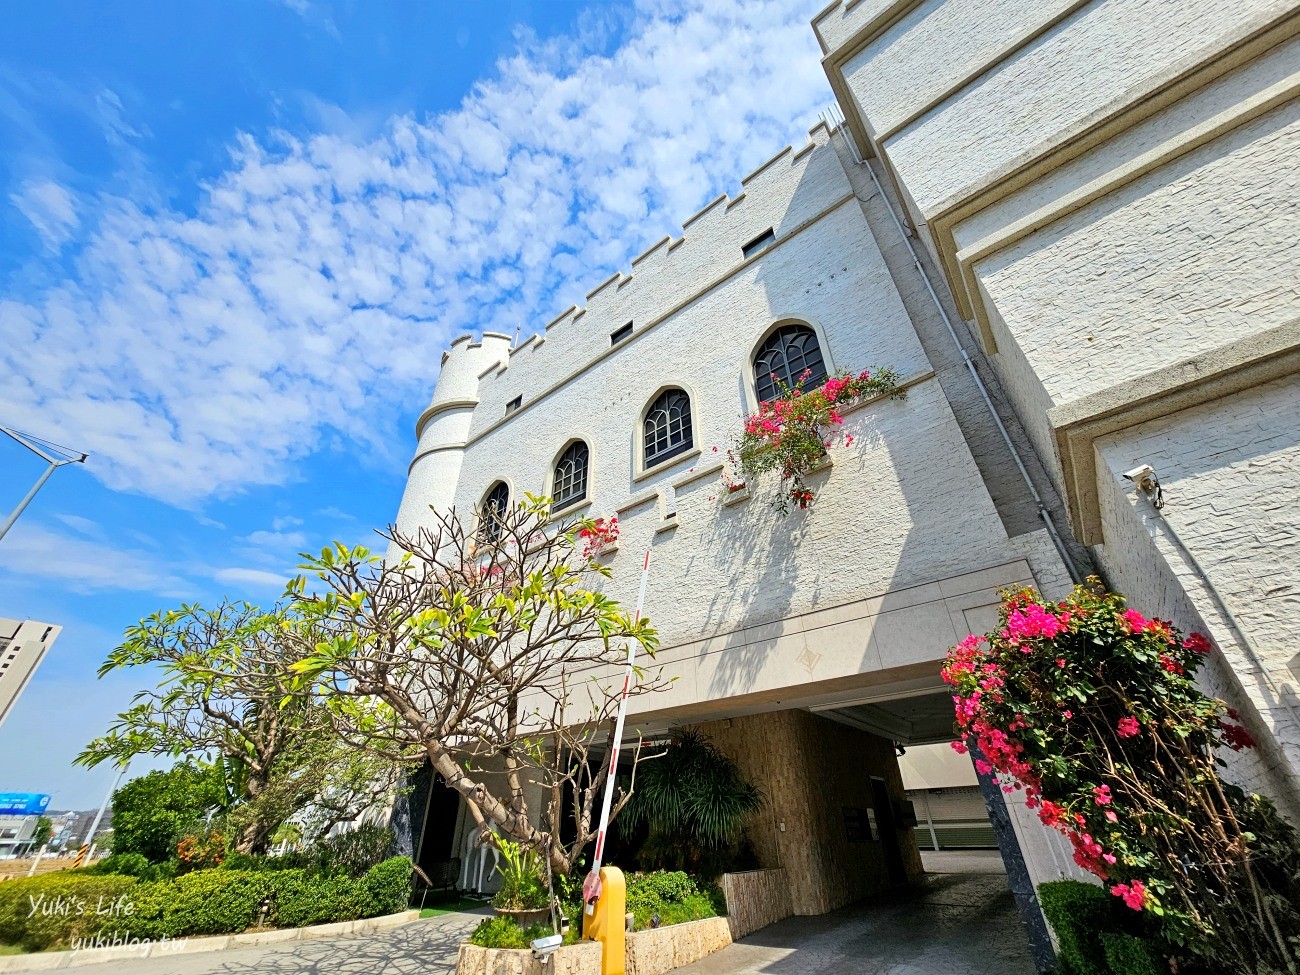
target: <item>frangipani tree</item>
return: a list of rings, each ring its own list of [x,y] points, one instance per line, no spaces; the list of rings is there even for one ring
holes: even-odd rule
[[[497,831],[546,856],[555,872],[568,874],[596,830],[595,813],[607,773],[604,761],[591,761],[593,748],[607,747],[620,692],[627,640],[652,653],[658,639],[648,620],[636,620],[598,587],[610,569],[582,550],[578,535],[583,523],[553,524],[548,499],[532,497],[473,526],[453,511],[433,514],[432,524],[411,534],[388,528],[391,557],[383,559],[364,548],[336,545],[302,566],[311,573],[292,582],[293,612],[305,625],[292,632],[301,640],[297,692],[309,691],[329,701],[337,730],[357,747],[389,757],[423,757],[465,801],[484,842],[494,843]],[[663,678],[640,672],[633,693],[642,694],[664,687]],[[529,785],[541,796],[540,818],[529,807]],[[568,817],[574,826],[569,842],[562,840],[559,824]],[[628,788],[613,806],[616,815],[631,794]]]
[[[239,852],[263,852],[278,825],[319,799],[329,807],[323,818],[332,823],[353,818],[395,788],[399,769],[371,756],[362,768],[333,731],[334,718],[323,701],[300,689],[290,666],[302,635],[291,641],[286,638],[304,625],[283,607],[265,611],[246,603],[223,603],[212,609],[192,604],[154,614],[126,631],[124,642],[110,653],[98,674],[143,668],[157,684],[137,694],[131,707],[77,757],[77,763],[91,767],[110,760],[123,764],[139,754],[216,760],[223,769],[226,792],[222,813],[234,835],[233,846]]]

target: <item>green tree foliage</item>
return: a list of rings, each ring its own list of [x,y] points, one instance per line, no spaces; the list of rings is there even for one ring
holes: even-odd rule
[[[719,859],[713,855],[736,847],[747,819],[761,806],[762,796],[758,789],[744,779],[738,767],[696,729],[683,729],[661,753],[646,758],[638,768],[636,786],[627,815],[632,824],[645,823],[650,833],[642,858],[655,861],[652,865],[696,871]]]
[[[47,816],[39,816],[32,838],[31,843],[34,849],[38,848],[49,842],[53,832],[53,823]]]
[[[465,801],[485,843],[502,834],[546,856],[556,874],[567,874],[596,830],[594,807],[604,787],[606,764],[591,753],[609,742],[610,720],[618,704],[627,642],[652,651],[657,638],[647,619],[635,620],[599,586],[611,570],[581,550],[577,534],[591,522],[552,523],[548,499],[531,497],[520,505],[493,515],[490,534],[455,512],[432,514],[430,526],[410,535],[389,528],[392,558],[382,559],[364,548],[337,544],[304,564],[310,575],[291,582],[294,615],[305,623],[290,634],[297,642],[299,688],[327,701],[337,729],[355,748],[394,760],[425,759]],[[667,683],[643,671],[633,693],[647,693]],[[539,786],[545,811],[540,820],[529,812],[527,796]],[[558,825],[565,816],[575,824],[571,840],[562,839]],[[489,762],[499,775],[482,774]]]
[[[399,769],[372,755],[358,756],[333,733],[333,719],[325,705],[295,685],[288,635],[302,628],[303,622],[280,606],[266,612],[243,602],[208,609],[194,604],[152,615],[127,631],[125,639],[100,668],[100,677],[115,671],[142,668],[162,676],[156,687],[137,693],[133,707],[120,714],[107,733],[91,742],[76,760],[91,767],[108,760],[123,762],[139,755],[214,756],[222,766],[228,796],[224,815],[232,847],[241,852],[263,852],[276,829],[291,816],[317,803],[322,811],[316,824],[323,829],[352,818],[395,786]]]
[[[112,796],[113,820],[112,847],[114,854],[139,854],[154,864],[175,858],[177,843],[184,835],[201,827],[206,813],[219,807],[225,798],[220,769],[210,764],[183,762],[166,771],[155,771],[125,783]]]

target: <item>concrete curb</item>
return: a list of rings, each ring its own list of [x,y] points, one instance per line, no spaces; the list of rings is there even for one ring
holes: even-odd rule
[[[366,934],[403,925],[419,918],[420,910],[409,910],[401,913],[379,917],[296,928],[278,929],[251,933],[150,941],[131,946],[122,945],[74,951],[42,952],[12,956],[0,956],[0,973],[44,971],[84,966],[132,958],[167,957],[341,936]]]

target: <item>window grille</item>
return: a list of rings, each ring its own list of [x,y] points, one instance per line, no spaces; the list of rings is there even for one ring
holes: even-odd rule
[[[689,396],[682,389],[670,389],[661,394],[653,403],[647,413],[644,423],[644,465],[648,467],[691,449],[693,445],[693,435]]]
[[[789,324],[778,329],[763,342],[754,358],[754,371],[757,396],[760,402],[770,401],[779,394],[778,381],[793,387],[807,371],[803,388],[807,390],[819,387],[828,377],[824,360],[816,334],[811,327],[801,324]]]
[[[575,441],[565,450],[555,468],[552,495],[552,509],[556,511],[581,501],[586,497],[588,476],[589,450],[583,441]]]
[[[499,540],[502,530],[502,522],[509,506],[509,488],[504,482],[498,482],[486,495],[481,507],[481,536],[485,542],[492,543]]]

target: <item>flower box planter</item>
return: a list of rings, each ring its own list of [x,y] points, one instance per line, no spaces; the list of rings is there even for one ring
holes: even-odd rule
[[[751,495],[748,484],[743,481],[733,485],[729,485],[724,488],[725,493],[723,494],[722,501],[725,506],[733,505],[749,499]]]
[[[828,470],[833,466],[833,458],[829,452],[825,452],[820,459],[809,467],[806,473],[810,476]]]

